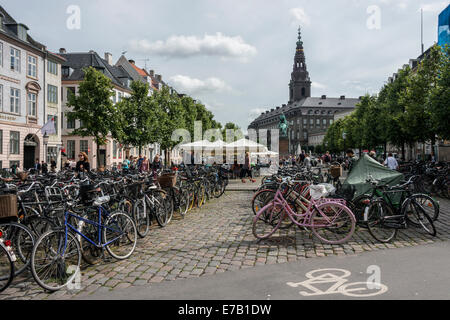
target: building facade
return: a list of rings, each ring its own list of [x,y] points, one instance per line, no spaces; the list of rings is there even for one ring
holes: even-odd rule
[[[16,22],[0,5],[0,168],[9,168],[15,166],[21,169],[33,168],[36,159],[43,162],[45,155],[44,140],[40,130],[46,122],[48,112],[58,113],[58,101],[54,104],[47,104],[47,83],[52,83],[58,87],[58,81],[47,80],[48,75],[47,68],[47,60],[52,61],[58,64],[61,60],[47,51],[46,47],[33,39],[28,33],[29,29],[26,25]],[[57,137],[51,142],[57,144],[59,139]]]
[[[299,150],[308,146],[311,140],[316,143],[317,137],[323,135],[334,121],[335,114],[352,111],[362,98],[347,98],[345,95],[338,98],[330,98],[325,95],[318,97],[311,97],[311,82],[307,66],[303,43],[301,36],[301,30],[299,29],[293,68],[289,85],[289,102],[280,106],[264,112],[256,119],[251,123],[248,129],[263,130],[269,130],[268,138],[270,135],[270,130],[278,129],[280,117],[284,113],[289,125],[288,133],[289,149],[289,153],[294,154]],[[314,139],[310,139],[310,135],[314,135]]]
[[[84,137],[72,135],[73,130],[81,126],[80,120],[70,121],[66,114],[71,111],[67,105],[70,94],[79,94],[79,85],[84,79],[84,74],[83,69],[89,67],[93,67],[101,72],[111,79],[113,86],[114,95],[112,99],[114,103],[118,103],[125,97],[130,96],[131,92],[130,86],[132,79],[123,67],[112,66],[112,55],[105,52],[105,57],[101,58],[96,52],[92,51],[81,53],[67,53],[65,49],[60,49],[59,55],[66,60],[62,65],[62,105],[63,105],[61,117],[62,123],[62,139],[63,147],[67,156],[65,160],[77,161],[77,157],[80,152],[84,152],[88,155],[91,165],[91,169],[97,169],[97,163],[100,163],[100,167],[110,168],[114,166],[119,166],[123,161],[126,154],[125,146],[121,145],[110,136],[106,145],[100,146],[99,154],[97,154],[97,147],[93,137]]]

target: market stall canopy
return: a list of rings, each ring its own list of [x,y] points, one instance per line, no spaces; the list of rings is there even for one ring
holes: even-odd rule
[[[207,140],[200,140],[202,141],[198,141],[186,144],[179,146],[180,149],[188,150],[196,148],[204,148],[209,147],[212,143]]]
[[[356,190],[354,197],[365,194],[370,192],[372,188],[371,184],[366,180],[372,178],[376,180],[380,180],[382,184],[386,184],[392,186],[399,184],[404,178],[403,174],[385,167],[369,156],[366,153],[354,166],[351,172],[343,184],[343,188],[350,186],[354,186]]]
[[[250,149],[259,151],[260,152],[266,152],[268,151],[267,147],[263,145],[253,141],[246,139],[242,139],[235,142],[226,145],[226,149],[243,149],[250,150]]]
[[[280,154],[272,151],[268,151],[266,152],[259,152],[251,153],[252,156],[277,156]]]

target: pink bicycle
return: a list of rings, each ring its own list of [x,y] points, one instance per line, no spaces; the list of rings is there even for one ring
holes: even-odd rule
[[[287,226],[293,223],[301,228],[310,228],[313,234],[323,242],[329,244],[341,244],[347,242],[352,236],[355,230],[356,220],[353,213],[346,205],[345,200],[337,199],[326,199],[322,198],[326,193],[325,186],[310,186],[311,198],[306,208],[302,196],[297,194],[291,189],[286,196],[288,198],[294,194],[297,204],[304,207],[297,214],[283,196],[281,190],[286,187],[286,183],[282,183],[277,191],[274,200],[260,210],[253,220],[253,233],[256,238],[261,239],[266,239],[273,235],[278,229],[282,229]]]

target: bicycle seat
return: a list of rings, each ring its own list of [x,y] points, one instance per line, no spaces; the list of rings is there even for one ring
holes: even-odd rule
[[[101,197],[97,198],[93,204],[95,206],[100,206],[109,202],[110,200],[110,196],[103,196],[105,197]]]

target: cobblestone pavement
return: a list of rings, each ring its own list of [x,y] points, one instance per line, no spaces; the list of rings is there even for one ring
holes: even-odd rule
[[[252,234],[252,214],[250,205],[252,192],[228,192],[221,198],[210,201],[203,208],[194,210],[183,219],[177,217],[165,228],[160,228],[154,224],[147,238],[139,241],[135,252],[130,259],[123,261],[114,261],[104,262],[96,266],[84,267],[82,271],[81,290],[72,291],[64,290],[51,294],[43,291],[33,280],[31,274],[15,279],[12,285],[0,295],[0,299],[69,299],[73,297],[85,297],[94,292],[106,292],[117,289],[185,278],[193,278],[268,264],[285,263],[315,257],[324,257],[332,255],[352,255],[368,251],[421,245],[450,239],[450,201],[441,199],[441,210],[440,221],[436,223],[438,234],[435,239],[413,228],[400,231],[395,241],[388,244],[377,243],[365,229],[358,229],[349,243],[341,245],[331,245],[323,244],[313,238],[309,232],[293,229],[274,235],[271,239],[258,243]]]

